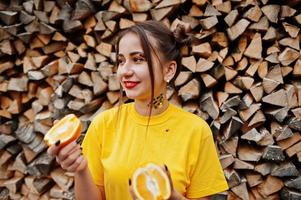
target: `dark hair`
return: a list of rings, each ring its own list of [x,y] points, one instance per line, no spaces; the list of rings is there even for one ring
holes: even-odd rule
[[[161,59],[164,59],[163,62],[171,61],[175,61],[177,65],[176,73],[172,80],[170,80],[171,84],[172,84],[181,70],[181,47],[185,45],[190,45],[192,42],[192,37],[186,34],[184,26],[179,24],[174,32],[170,31],[162,22],[152,20],[148,20],[150,21],[141,22],[121,32],[118,37],[116,43],[116,57],[119,53],[119,43],[122,37],[128,33],[135,33],[140,39],[145,58],[148,65],[151,83],[151,105],[154,97],[154,74],[152,58],[152,52],[158,59],[160,64],[162,65]],[[150,43],[148,35],[156,41],[155,44]],[[156,49],[161,53],[158,56]],[[150,109],[149,118],[151,114],[152,108]],[[162,58],[159,57],[162,55]],[[121,91],[122,94],[122,88]]]

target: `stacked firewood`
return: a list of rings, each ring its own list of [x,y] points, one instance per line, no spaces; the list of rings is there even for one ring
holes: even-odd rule
[[[98,113],[118,105],[120,86],[116,78],[114,38],[119,31],[133,25],[137,22],[153,19],[164,22],[173,31],[178,24],[184,25],[197,39],[195,46],[182,48],[183,57],[182,62],[183,68],[173,87],[168,90],[168,97],[171,102],[205,119],[211,126],[220,156],[220,160],[230,187],[227,193],[221,195],[221,199],[301,199],[301,78],[300,33],[301,15],[301,0],[280,1],[268,0],[68,0],[0,0],[0,180],[0,199],[74,199],[73,189],[74,183],[73,175],[62,170],[51,156],[47,155],[43,137],[54,121],[69,113],[77,113],[84,124],[83,136],[91,120]]]

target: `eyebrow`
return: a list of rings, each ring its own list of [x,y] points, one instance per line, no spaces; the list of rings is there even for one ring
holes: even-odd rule
[[[132,53],[131,51],[129,55],[132,56],[138,54],[142,54],[144,57],[144,52],[138,51],[133,51]],[[123,54],[119,54],[116,56],[123,56]]]

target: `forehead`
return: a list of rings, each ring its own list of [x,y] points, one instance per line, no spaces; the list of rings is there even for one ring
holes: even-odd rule
[[[138,51],[143,52],[142,46],[140,40],[140,39],[136,33],[128,32],[130,33],[127,33],[120,39],[119,44],[119,54],[129,54],[131,52]]]

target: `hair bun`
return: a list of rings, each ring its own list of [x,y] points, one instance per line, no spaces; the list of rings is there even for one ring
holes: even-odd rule
[[[187,34],[186,31],[185,26],[181,24],[178,24],[173,33],[174,33],[174,36],[176,41],[179,45],[180,47],[185,46],[191,46],[192,44],[192,40],[193,40],[192,36]]]

